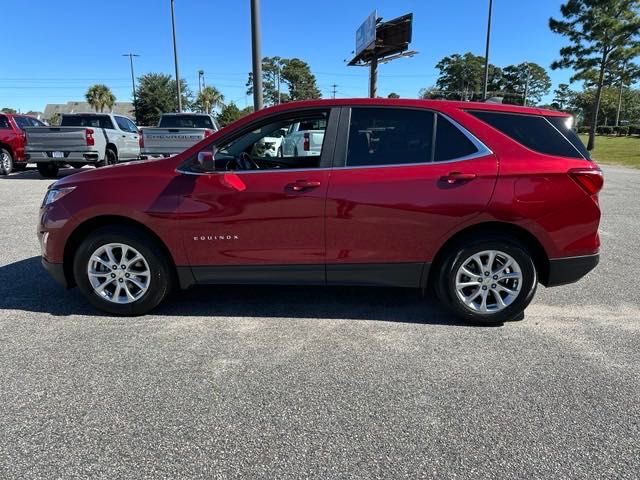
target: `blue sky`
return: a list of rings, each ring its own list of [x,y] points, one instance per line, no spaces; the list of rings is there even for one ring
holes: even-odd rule
[[[45,104],[81,100],[89,84],[101,82],[111,87],[119,101],[130,101],[131,90],[128,58],[120,55],[130,51],[141,55],[135,62],[136,75],[148,72],[174,73],[169,0],[110,0],[106,1],[52,0],[2,0],[1,12],[4,43],[0,73],[0,107],[42,111]],[[332,83],[336,83],[338,97],[354,97],[367,95],[367,69],[345,66],[354,48],[356,28],[374,7],[385,20],[410,12],[414,13],[413,48],[421,53],[411,59],[401,59],[381,66],[379,72],[379,95],[394,91],[405,97],[416,97],[419,89],[434,84],[437,77],[436,63],[445,55],[469,51],[483,56],[488,0],[433,1],[429,0],[323,0],[316,1],[261,0],[263,56],[299,57],[309,63],[324,96],[330,96]],[[247,74],[251,67],[249,0],[175,0],[176,22],[181,76],[188,81],[193,91],[198,90],[197,70],[204,69],[206,82],[219,88],[228,100],[234,101],[241,107],[253,102],[245,95]],[[566,40],[548,31],[548,17],[559,15],[560,0],[495,0],[490,61],[500,67],[529,60],[547,67],[555,59]],[[571,71],[549,71],[555,86],[568,81]]]

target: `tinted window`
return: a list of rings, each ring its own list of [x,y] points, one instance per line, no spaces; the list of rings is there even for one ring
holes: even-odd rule
[[[435,161],[445,161],[468,156],[477,152],[478,150],[468,137],[458,128],[443,116],[438,115],[436,125],[436,136]]]
[[[114,117],[119,128],[123,131],[128,132],[129,130],[129,128],[126,122],[126,120],[125,118],[116,116],[117,117]]]
[[[531,149],[544,154],[567,157],[582,158],[580,153],[544,116],[483,111],[470,111],[471,114],[507,135],[519,143]]]
[[[9,129],[10,127],[7,117],[5,116],[0,115],[0,129]]]
[[[434,116],[433,112],[407,109],[385,108],[352,108],[348,145],[347,166],[354,166],[407,164],[428,162],[431,160]]]
[[[16,124],[20,129],[24,129],[24,128],[33,126],[33,125],[29,118],[25,117],[16,116],[15,115],[14,120]]]
[[[574,146],[585,158],[590,158],[590,154],[578,136],[572,128],[573,121],[572,117],[561,117],[555,116],[553,117],[546,117]]]
[[[214,126],[209,116],[205,115],[166,115],[161,117],[159,124],[159,128],[199,128],[214,129]]]
[[[63,115],[60,126],[93,127],[98,128],[113,129],[113,125],[110,118],[105,115]]]

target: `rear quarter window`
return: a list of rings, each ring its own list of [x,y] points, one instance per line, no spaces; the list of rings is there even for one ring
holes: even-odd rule
[[[472,115],[478,118],[511,138],[522,145],[537,152],[549,155],[576,158],[589,158],[566,137],[550,120],[543,116],[536,115],[488,111],[467,111]],[[564,120],[568,117],[556,117]]]

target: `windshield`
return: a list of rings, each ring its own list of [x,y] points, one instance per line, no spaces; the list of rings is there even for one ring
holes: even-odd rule
[[[198,128],[215,129],[211,118],[207,115],[166,115],[161,117],[158,127],[163,128]]]
[[[113,127],[111,120],[108,115],[63,115],[60,126],[87,127],[94,127],[99,128],[112,129]]]

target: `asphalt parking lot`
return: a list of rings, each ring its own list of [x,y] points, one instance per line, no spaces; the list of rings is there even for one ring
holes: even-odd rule
[[[76,290],[64,291],[41,270],[35,229],[37,210],[50,180],[42,180],[33,169],[0,179],[0,478],[476,478],[586,478],[637,479],[640,471],[640,246],[640,171],[605,166],[606,184],[603,193],[602,256],[600,266],[578,284],[546,290],[541,287],[524,320],[489,329],[458,324],[449,314],[408,290],[248,287],[199,288],[175,295],[152,315],[133,319],[108,318],[91,309]]]

